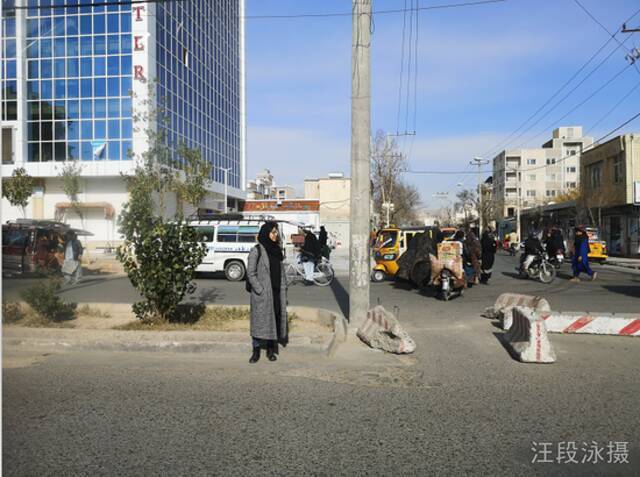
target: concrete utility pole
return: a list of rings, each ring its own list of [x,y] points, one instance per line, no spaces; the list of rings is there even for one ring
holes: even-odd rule
[[[371,0],[353,0],[352,33],[352,102],[350,220],[349,317],[350,327],[357,327],[365,318],[369,308],[370,290],[370,263],[369,244],[370,222],[370,117],[371,111],[370,98]]]
[[[475,157],[469,164],[477,166],[478,193],[479,207],[478,205],[479,228],[478,232],[480,236],[482,233],[482,193],[480,168],[483,165],[489,164],[490,160],[484,160],[479,157]]]

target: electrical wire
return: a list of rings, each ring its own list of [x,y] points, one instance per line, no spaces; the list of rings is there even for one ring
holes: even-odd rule
[[[485,157],[498,151],[505,148],[505,146],[520,137],[533,126],[521,133],[517,138],[510,139],[516,134],[544,109],[554,99],[577,77],[585,70],[588,66],[607,46],[621,30],[621,27],[615,34],[602,44],[598,50],[556,91],[546,101],[519,126],[506,137],[484,152],[480,157]],[[638,9],[623,23],[627,23],[640,14],[640,9]],[[581,84],[585,81],[583,80],[580,84]],[[592,72],[589,76],[594,73]]]
[[[581,154],[600,145],[604,139],[616,132],[636,119],[640,116],[640,112],[630,118],[595,141],[590,145],[585,147],[581,152]],[[563,162],[567,159],[575,156],[570,154],[560,158],[553,164],[546,164],[539,166],[523,169],[521,167],[517,169],[522,173],[523,172],[529,173],[527,172],[538,170],[557,165]],[[497,172],[504,172],[507,168],[502,168]]]
[[[634,86],[608,111],[594,124],[584,133],[587,135],[601,123],[605,119],[621,104],[637,89],[640,87],[640,82],[639,82]]]
[[[590,100],[625,72],[631,65],[625,65],[623,68],[587,97],[562,116],[551,123],[538,133],[515,146],[514,149],[517,149],[530,142],[534,139],[546,133],[572,113],[574,112]],[[546,115],[542,117],[543,119]]]
[[[409,10],[419,11],[456,8],[486,5],[505,2],[508,0],[485,0],[481,1],[467,2],[460,3],[435,5],[424,7],[381,10],[373,11],[371,15],[391,14],[402,13]],[[351,16],[351,13],[341,12],[336,12],[332,13],[302,14],[294,14],[288,15],[284,14],[280,15],[247,15],[243,17],[246,19],[284,19],[307,18],[315,18],[334,17]]]
[[[96,7],[107,6],[116,6],[131,5],[151,3],[167,3],[171,1],[181,2],[186,0],[107,0],[105,1],[94,2],[79,4],[81,3],[72,4],[52,5],[35,5],[31,6],[27,5],[20,5],[5,9],[5,11],[18,10],[36,10],[68,8]]]

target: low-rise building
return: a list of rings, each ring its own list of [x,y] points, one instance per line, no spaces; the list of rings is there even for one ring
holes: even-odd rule
[[[334,233],[337,239],[343,246],[348,248],[349,244],[350,224],[350,178],[344,177],[343,173],[330,173],[327,178],[311,179],[305,179],[304,183],[305,199],[314,199],[319,201],[319,207],[320,223],[326,227],[327,231]]]
[[[600,226],[602,236],[607,242],[610,253],[614,255],[640,255],[640,133],[619,136],[584,152],[582,156],[581,167],[582,201],[588,209],[594,223]]]
[[[268,169],[265,169],[257,174],[255,179],[247,181],[247,198],[251,200],[271,199],[282,200],[296,198],[295,189],[290,186],[277,186],[274,177]]]

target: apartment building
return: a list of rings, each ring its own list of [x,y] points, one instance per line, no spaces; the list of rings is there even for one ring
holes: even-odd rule
[[[497,218],[502,219],[514,216],[519,203],[521,209],[554,202],[558,196],[578,187],[580,182],[580,159],[582,151],[593,144],[593,137],[583,137],[582,126],[559,127],[553,131],[551,139],[538,148],[504,150],[493,158],[493,195],[496,201]]]

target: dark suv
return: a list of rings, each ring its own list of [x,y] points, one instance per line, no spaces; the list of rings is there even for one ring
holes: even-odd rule
[[[60,222],[44,220],[19,219],[2,225],[2,267],[3,275],[18,275],[30,273],[41,273],[58,272],[64,260],[64,243],[66,233],[71,230],[75,231],[77,235],[91,235],[91,233],[82,230],[72,229],[69,225]]]

